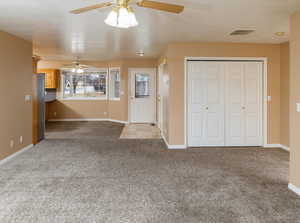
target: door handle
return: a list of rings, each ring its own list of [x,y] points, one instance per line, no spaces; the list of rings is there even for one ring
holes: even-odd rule
[[[206,111],[207,110],[210,108],[206,107]]]

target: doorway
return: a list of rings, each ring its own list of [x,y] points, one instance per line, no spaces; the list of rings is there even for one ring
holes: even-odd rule
[[[129,116],[128,118],[130,123],[156,123],[156,68],[130,68],[128,73],[129,79],[128,84],[129,82],[129,104],[128,102],[129,108],[129,113],[128,111]]]

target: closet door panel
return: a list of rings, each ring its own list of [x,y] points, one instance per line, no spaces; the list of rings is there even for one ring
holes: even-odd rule
[[[206,137],[206,146],[225,146],[224,119],[224,63],[220,62],[207,62],[206,69],[206,87],[207,85],[206,92],[206,123],[204,132]]]
[[[224,136],[224,67],[223,63],[213,62],[197,62],[188,62],[188,145],[193,147],[200,146],[224,146],[225,137]]]
[[[244,67],[242,63],[232,62],[228,62],[226,65],[226,116],[225,114],[226,119],[225,124],[226,122],[226,146],[240,146],[244,144],[244,112],[243,108],[244,100],[244,87],[243,89],[244,83],[243,77],[244,71]]]
[[[245,88],[244,92],[245,92],[245,133],[245,145],[250,146],[261,146],[262,144],[262,85],[262,63],[258,62],[250,62],[245,64],[245,72],[244,76]]]
[[[194,146],[198,146],[202,145],[205,138],[204,133],[204,128],[206,113],[205,107],[206,89],[206,85],[205,81],[206,81],[203,64],[198,62],[189,62],[188,65],[188,145],[193,147]]]

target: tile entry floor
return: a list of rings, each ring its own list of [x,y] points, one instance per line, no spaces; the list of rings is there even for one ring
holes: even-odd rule
[[[124,127],[120,137],[122,139],[157,139],[161,138],[160,130],[159,129],[156,125],[148,124],[129,124]]]

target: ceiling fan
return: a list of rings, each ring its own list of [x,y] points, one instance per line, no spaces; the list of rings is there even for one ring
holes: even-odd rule
[[[82,64],[79,62],[79,58],[77,57],[76,61],[74,61],[70,64],[65,64],[63,65],[65,69],[66,68],[72,69],[70,70],[74,73],[76,73],[80,74],[84,72],[84,70],[89,68],[89,66],[87,65]]]
[[[112,10],[107,17],[105,21],[106,24],[114,27],[123,28],[127,28],[139,25],[138,24],[133,10],[130,5],[135,4],[139,7],[147,8],[179,14],[184,10],[184,6],[154,1],[148,0],[116,0],[113,2],[106,2],[86,7],[78,9],[73,10],[69,13],[76,14],[80,14],[89,11],[97,9],[106,7],[113,6]]]

